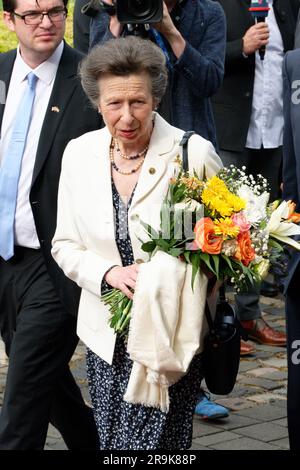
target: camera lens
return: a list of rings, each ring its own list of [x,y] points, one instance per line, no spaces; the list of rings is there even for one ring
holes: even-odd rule
[[[161,21],[163,13],[163,0],[115,0],[117,15],[119,21],[124,24],[140,24],[155,23]]]
[[[157,8],[153,7],[153,2],[150,1],[152,0],[128,0],[128,6],[127,10],[129,14],[141,19],[147,20],[148,16],[152,16],[156,13],[155,9]]]

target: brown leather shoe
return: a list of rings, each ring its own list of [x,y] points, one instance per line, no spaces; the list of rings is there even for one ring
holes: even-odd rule
[[[242,321],[240,322],[245,330],[247,331],[249,339],[251,339],[261,344],[273,346],[286,346],[286,336],[284,332],[280,332],[269,326],[263,318],[259,318],[254,320]]]
[[[246,341],[241,340],[240,349],[240,356],[243,356],[254,353],[255,351],[255,347],[252,345],[245,342]]]

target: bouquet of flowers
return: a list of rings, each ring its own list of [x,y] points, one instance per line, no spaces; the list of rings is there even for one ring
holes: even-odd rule
[[[290,201],[278,201],[268,204],[269,194],[267,190],[267,182],[260,174],[255,182],[252,175],[247,176],[243,170],[230,166],[221,169],[219,173],[211,178],[200,180],[196,173],[192,175],[180,171],[178,175],[171,178],[167,194],[160,211],[160,229],[156,230],[149,225],[141,222],[148,236],[148,240],[142,243],[142,249],[152,257],[157,250],[162,250],[172,256],[179,257],[185,262],[192,264],[192,285],[199,269],[212,274],[218,279],[230,278],[238,292],[246,290],[249,283],[259,282],[266,276],[272,263],[276,262],[287,244],[300,250],[300,244],[290,237],[300,234],[300,228],[297,224],[300,220],[300,215],[295,212],[295,204]],[[112,289],[101,297],[111,312],[111,327],[120,334],[127,334],[130,317],[131,301],[117,289]]]

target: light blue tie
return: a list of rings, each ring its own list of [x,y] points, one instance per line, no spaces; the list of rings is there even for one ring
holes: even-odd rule
[[[32,112],[32,108],[34,100],[37,76],[30,72],[27,77],[27,87],[16,114],[12,132],[11,138],[4,156],[0,170],[0,255],[5,260],[10,259],[14,253],[14,223],[20,172],[23,154],[26,142]]]

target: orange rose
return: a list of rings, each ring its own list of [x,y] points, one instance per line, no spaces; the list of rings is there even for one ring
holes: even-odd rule
[[[287,218],[290,222],[299,223],[300,221],[300,214],[296,212],[295,213],[296,203],[293,202],[289,200],[288,202],[289,214]]]
[[[222,244],[222,237],[216,236],[215,231],[215,226],[212,220],[208,217],[204,217],[197,222],[195,226],[194,231],[196,235],[195,238],[195,242],[200,249],[205,253],[214,254],[218,254],[221,252]]]
[[[255,255],[255,251],[253,247],[252,247],[250,235],[249,230],[248,232],[244,232],[239,234],[237,238],[238,246],[237,250],[234,256],[246,266],[254,259]]]

